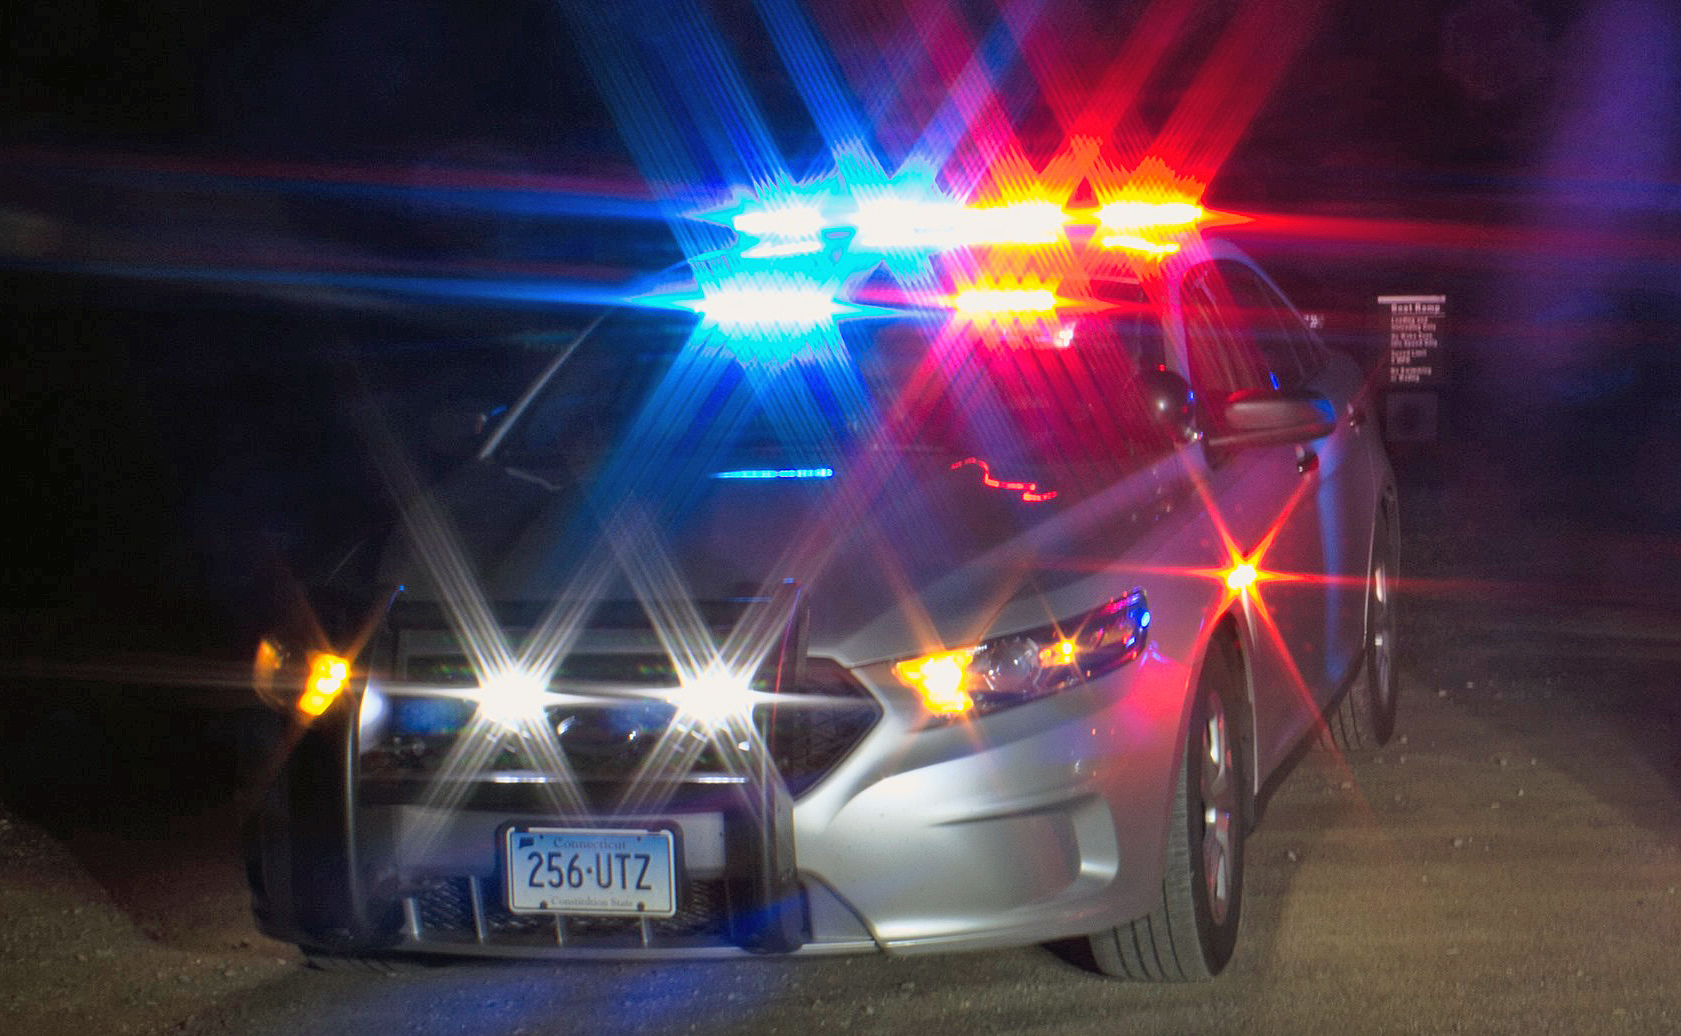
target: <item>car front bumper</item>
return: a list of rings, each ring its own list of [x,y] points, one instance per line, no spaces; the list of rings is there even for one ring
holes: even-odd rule
[[[540,782],[470,777],[454,781],[372,781],[358,777],[349,699],[308,728],[257,816],[252,869],[259,924],[269,935],[325,950],[364,952],[388,950],[517,957],[711,957],[758,953],[912,952],[1021,945],[1100,930],[1148,912],[1158,896],[1185,677],[1181,665],[1148,653],[1133,666],[1088,685],[974,721],[933,727],[909,711],[891,708],[835,770],[794,802],[778,783],[712,776],[676,781],[643,801],[658,803],[640,811],[559,817]],[[678,834],[680,873],[677,915],[666,919],[517,914],[509,910],[502,833],[509,824],[561,824],[610,828],[669,827]]]

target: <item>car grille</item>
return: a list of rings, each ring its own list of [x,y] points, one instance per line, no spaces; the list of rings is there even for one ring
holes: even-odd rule
[[[808,683],[797,690],[807,699],[796,705],[763,704],[753,709],[753,723],[766,752],[794,796],[800,795],[833,769],[871,729],[880,716],[880,706],[833,663],[829,681],[820,688]],[[631,779],[647,762],[679,711],[672,705],[656,702],[617,705],[556,705],[544,710],[549,727],[555,731],[576,778],[589,783],[613,783]],[[390,695],[387,704],[392,723],[385,737],[364,748],[360,766],[364,779],[423,777],[441,764],[473,717],[473,703],[455,699]],[[522,745],[509,738],[497,746],[484,765],[487,771],[541,770],[542,766]],[[696,754],[686,772],[707,775],[738,772],[741,764],[730,762],[735,753],[710,742]]]
[[[682,771],[665,777],[740,775],[746,765],[759,765],[767,754],[793,796],[802,795],[835,768],[866,736],[881,716],[881,704],[843,667],[828,659],[806,659],[797,680],[777,680],[775,656],[750,684],[767,697],[751,713],[759,743],[746,745],[746,752],[719,741],[691,745],[682,756]],[[657,650],[575,651],[564,658],[551,680],[550,689],[575,692],[573,699],[545,707],[545,717],[575,777],[586,786],[609,788],[637,777],[649,763],[680,715],[676,706],[658,698],[611,697],[615,691],[676,688],[681,685],[672,659]],[[415,649],[399,646],[390,657],[397,683],[387,689],[385,725],[361,744],[360,776],[373,781],[411,780],[435,773],[472,721],[477,706],[470,698],[442,696],[427,690],[477,687],[477,676],[467,658],[435,625],[414,638]],[[482,755],[484,772],[541,772],[545,767],[518,738],[504,738]],[[395,639],[401,646],[405,632],[399,628]]]
[[[495,885],[476,877],[433,878],[406,891],[403,903],[411,940],[426,944],[594,948],[707,946],[729,944],[729,907],[724,881],[715,879],[689,880],[679,894],[679,911],[673,918],[651,919],[513,913],[506,908]]]

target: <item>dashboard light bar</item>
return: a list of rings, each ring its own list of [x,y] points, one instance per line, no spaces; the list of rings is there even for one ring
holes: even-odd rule
[[[735,480],[773,480],[780,479],[803,480],[816,480],[833,478],[835,470],[829,467],[810,468],[764,469],[747,469],[724,471],[713,473],[711,477],[718,479]]]
[[[1028,481],[1000,480],[992,474],[989,463],[976,457],[969,457],[952,464],[949,469],[954,471],[968,465],[975,465],[981,470],[983,484],[987,487],[1012,492],[1019,492],[1024,502],[1043,502],[1056,498],[1058,494],[1056,490],[1041,490],[1037,483]]]

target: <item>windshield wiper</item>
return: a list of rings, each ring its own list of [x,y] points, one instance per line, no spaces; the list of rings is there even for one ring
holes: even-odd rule
[[[550,492],[557,492],[562,486],[530,471],[510,465],[504,465],[503,470],[512,477],[533,483]]]

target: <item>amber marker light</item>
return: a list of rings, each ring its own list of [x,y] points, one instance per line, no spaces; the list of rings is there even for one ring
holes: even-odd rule
[[[1062,639],[1044,650],[1042,662],[1047,665],[1070,665],[1075,662],[1078,649],[1076,643],[1069,639]]]
[[[349,683],[350,665],[349,660],[331,653],[317,652],[310,655],[310,667],[304,690],[297,704],[298,709],[311,718],[321,715],[345,688]]]
[[[918,692],[926,707],[933,713],[944,715],[958,715],[973,708],[973,700],[964,688],[968,665],[975,653],[974,649],[959,649],[925,656],[897,663],[893,670],[896,677]]]

